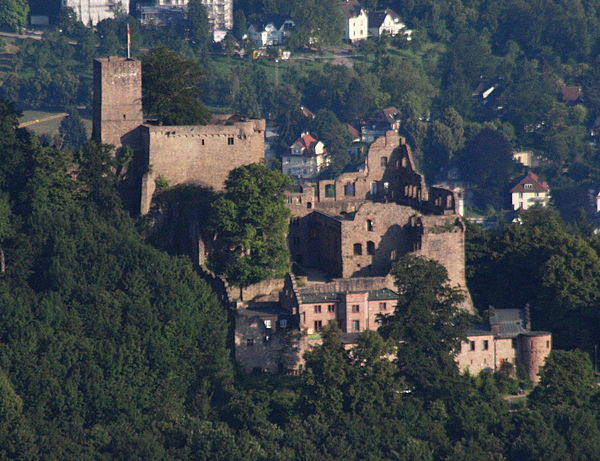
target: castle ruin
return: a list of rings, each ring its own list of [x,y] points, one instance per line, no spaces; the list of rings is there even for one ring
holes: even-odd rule
[[[139,212],[143,215],[149,212],[159,178],[171,186],[183,184],[193,184],[222,191],[229,172],[237,167],[260,162],[264,159],[264,135],[266,126],[264,119],[249,119],[240,116],[218,115],[207,125],[181,126],[168,126],[152,124],[144,121],[142,109],[142,70],[140,61],[132,59],[109,57],[94,60],[94,86],[93,139],[100,143],[113,145],[118,151],[127,145],[134,150],[142,165],[143,174],[139,180]]]

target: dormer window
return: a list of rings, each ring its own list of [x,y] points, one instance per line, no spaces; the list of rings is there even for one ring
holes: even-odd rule
[[[524,184],[524,189],[533,189],[533,184],[531,183],[528,183]]]

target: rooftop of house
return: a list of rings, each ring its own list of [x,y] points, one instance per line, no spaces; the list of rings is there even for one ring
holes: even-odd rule
[[[549,192],[549,188],[547,182],[540,180],[538,176],[534,173],[530,171],[527,175],[518,182],[510,191],[512,193],[537,192]]]
[[[355,127],[348,123],[343,123],[344,127],[345,127],[352,138],[353,140],[355,139],[359,139],[360,137],[360,133]]]
[[[360,15],[360,14],[363,9],[359,2],[356,0],[343,0],[340,4],[343,14],[348,18],[356,17]]]
[[[272,24],[279,30],[287,21],[291,21],[291,18],[289,16],[282,14],[270,14],[263,17],[256,21],[251,24],[255,30],[263,30],[267,25]]]
[[[496,309],[490,308],[489,313],[489,319],[487,324],[474,324],[467,332],[466,337],[479,336],[487,336],[492,335],[500,339],[508,339],[515,338],[520,335],[533,336],[542,336],[550,334],[544,331],[531,331],[530,326],[530,321],[528,317],[528,307],[521,309]]]
[[[316,154],[315,150],[315,146],[319,141],[315,138],[308,132],[304,132],[294,143],[292,147],[296,146],[302,149],[302,155],[309,156],[315,156]]]
[[[369,28],[378,28],[382,25],[385,20],[386,16],[390,15],[394,20],[399,20],[400,18],[394,11],[390,9],[382,10],[371,11],[369,14]]]
[[[300,106],[300,108],[302,115],[308,118],[314,119],[315,117],[315,115],[311,110],[304,106]]]
[[[563,102],[571,103],[576,102],[582,97],[583,93],[583,88],[580,86],[566,86],[561,89],[562,98]]]

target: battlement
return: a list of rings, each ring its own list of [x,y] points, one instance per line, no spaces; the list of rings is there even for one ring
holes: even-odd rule
[[[248,164],[261,162],[264,158],[264,134],[266,125],[264,120],[256,119],[248,119],[236,116],[216,116],[212,124],[192,126],[166,126],[146,124],[140,127],[142,149],[146,157],[145,162],[149,167],[149,171],[143,176],[140,209],[141,214],[145,214],[149,211],[156,186],[155,182],[160,176],[171,186],[182,184],[193,184],[217,190],[222,190],[229,173],[232,169]]]

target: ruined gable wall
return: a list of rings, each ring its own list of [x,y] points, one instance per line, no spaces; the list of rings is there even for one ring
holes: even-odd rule
[[[265,124],[264,120],[251,120],[228,124],[212,124],[204,126],[142,126],[143,138],[147,155],[146,161],[149,168],[142,181],[142,193],[140,210],[143,215],[148,212],[156,187],[155,180],[162,176],[171,186],[187,183],[192,183],[222,191],[227,176],[232,169],[253,163],[261,162],[264,158],[264,136]]]
[[[406,226],[415,212],[412,208],[392,203],[365,202],[358,210],[352,220],[342,221],[342,251],[343,277],[363,276],[382,276],[388,273],[391,267],[391,260],[396,257],[413,249],[413,242]],[[355,244],[361,244],[362,255],[355,255]],[[369,254],[369,242],[373,243],[374,250],[373,254]],[[368,220],[372,226],[369,231]]]
[[[449,281],[452,286],[457,286],[465,291],[466,298],[465,303],[465,308],[472,309],[472,302],[466,285],[465,262],[465,228],[461,219],[456,215],[447,216],[421,216],[418,224],[421,233],[420,246],[414,254],[436,261],[445,266],[448,272]]]

